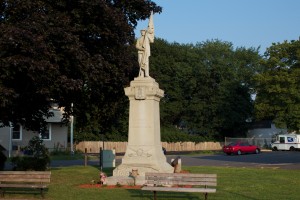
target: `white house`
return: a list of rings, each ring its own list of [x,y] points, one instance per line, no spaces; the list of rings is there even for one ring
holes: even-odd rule
[[[63,113],[62,109],[54,108],[49,111],[53,112],[54,116],[46,119],[47,125],[47,129],[42,131],[35,131],[27,130],[20,125],[12,127],[6,127],[0,128],[0,145],[6,149],[6,153],[8,156],[16,154],[21,147],[27,146],[30,139],[35,136],[40,136],[43,141],[45,145],[50,151],[56,149],[65,150],[68,146],[68,126],[62,123]]]

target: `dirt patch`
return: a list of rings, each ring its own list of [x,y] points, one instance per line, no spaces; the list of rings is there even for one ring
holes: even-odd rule
[[[189,171],[185,170],[181,170],[180,173],[191,173]]]

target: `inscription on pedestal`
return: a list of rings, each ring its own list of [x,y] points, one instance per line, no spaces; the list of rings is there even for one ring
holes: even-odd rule
[[[146,94],[145,87],[136,87],[135,90],[135,99],[138,100],[142,100],[146,99]]]

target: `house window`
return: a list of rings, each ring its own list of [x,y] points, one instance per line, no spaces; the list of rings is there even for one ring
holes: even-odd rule
[[[41,139],[44,140],[51,140],[51,124],[48,124],[45,128],[41,129],[40,134]]]
[[[22,140],[22,126],[18,125],[14,125],[13,129],[12,130],[12,139],[15,140]]]

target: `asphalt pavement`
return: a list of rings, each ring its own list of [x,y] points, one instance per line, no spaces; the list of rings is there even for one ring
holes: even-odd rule
[[[189,154],[182,155],[178,154],[170,155],[166,155],[168,164],[171,163],[171,159],[175,158],[179,156],[181,159],[183,166],[210,166],[233,167],[247,167],[266,168],[270,168],[291,169],[300,170],[300,151],[263,151],[259,154],[248,154],[237,156],[239,155],[227,155],[222,153],[216,154],[205,154],[187,155]],[[84,160],[71,160],[69,161],[52,161],[51,167],[59,167],[75,165],[84,165]],[[87,165],[99,165],[99,160],[89,160]],[[120,165],[122,156],[116,156],[116,166]]]
[[[206,155],[204,154],[192,156],[185,155],[181,155],[182,165],[187,166],[211,166],[234,167],[245,167],[266,168],[270,168],[291,169],[300,170],[300,151],[268,151],[266,152],[262,152],[259,154],[248,154],[237,156],[239,155],[231,155],[229,156],[225,154],[216,154]]]
[[[211,154],[181,155],[177,154],[171,155],[166,155],[168,163],[171,163],[171,159],[180,156],[183,166],[210,166],[233,167],[243,167],[266,168],[275,168],[295,170],[300,170],[300,151],[269,151],[265,152],[261,152],[260,154],[248,154],[237,156],[239,155],[230,155],[230,156],[221,153],[217,154]],[[83,159],[81,160],[55,160],[51,161],[51,167],[62,167],[80,165],[84,167],[85,163]],[[88,160],[87,165],[99,165],[99,159],[93,160]],[[122,156],[116,156],[116,166],[120,165]],[[10,169],[11,167],[7,162],[5,169]]]

